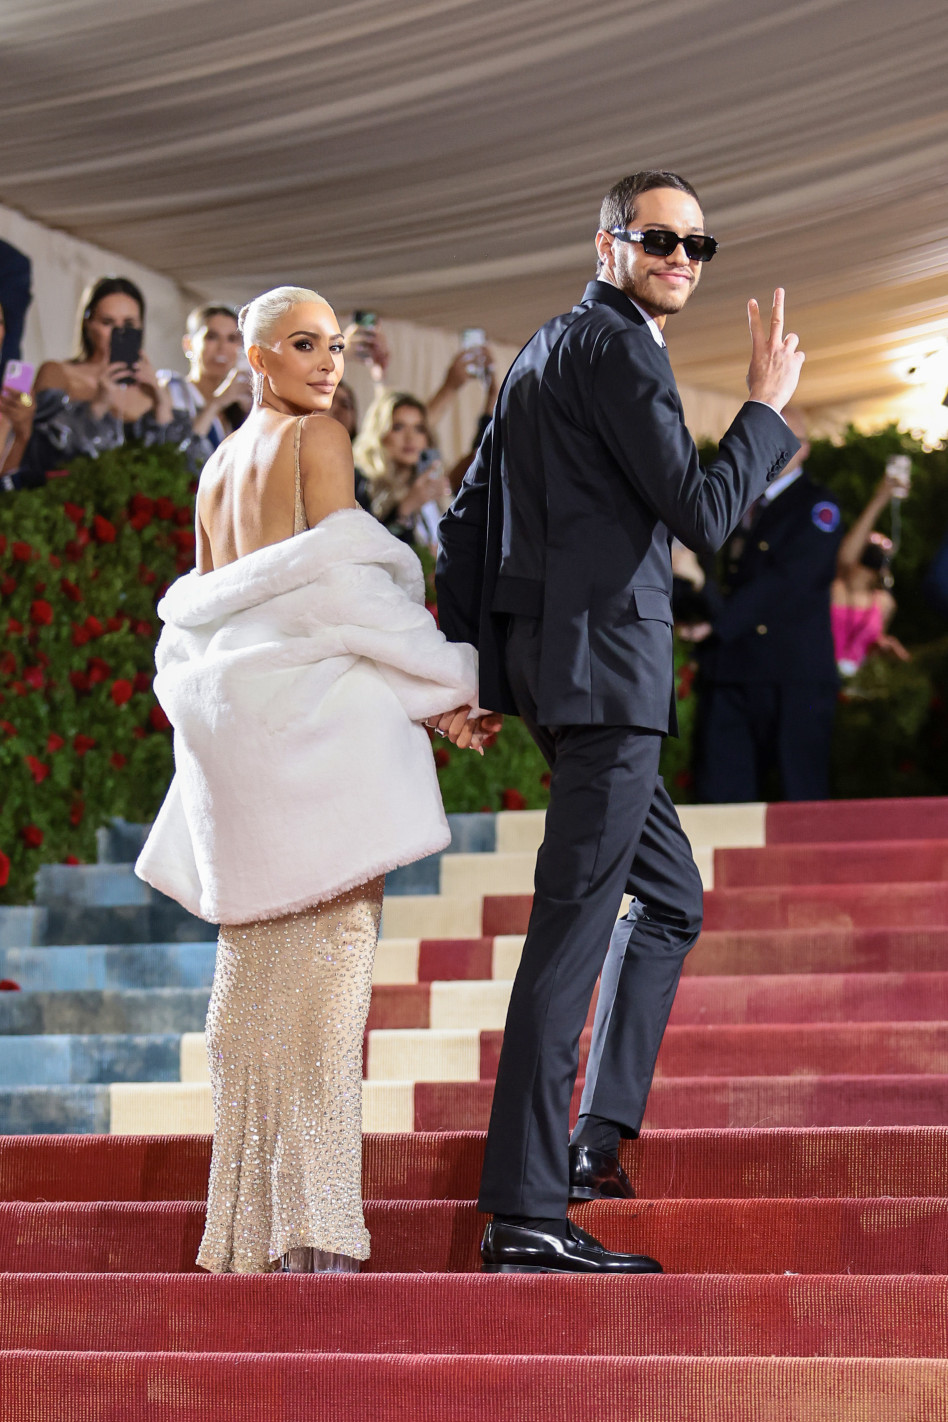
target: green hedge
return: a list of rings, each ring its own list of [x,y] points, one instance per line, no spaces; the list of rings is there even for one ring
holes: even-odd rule
[[[5,631],[0,668],[0,902],[22,902],[32,897],[34,872],[44,862],[83,862],[95,859],[95,830],[117,815],[141,822],[154,817],[172,772],[171,733],[151,690],[157,629],[155,603],[169,582],[194,563],[193,478],[177,450],[126,448],[76,463],[70,475],[37,489],[0,497],[0,610]]]

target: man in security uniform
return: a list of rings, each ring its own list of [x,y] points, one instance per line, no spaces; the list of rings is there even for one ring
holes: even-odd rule
[[[828,492],[811,483],[802,466],[809,449],[799,413],[788,407],[784,418],[804,443],[780,477],[770,485],[729,540],[723,554],[724,589],[706,588],[712,613],[710,633],[701,642],[695,789],[699,803],[748,802],[765,799],[767,778],[776,768],[785,800],[815,800],[828,798],[831,742],[838,686],[830,617],[830,593],[842,534],[839,509]]]

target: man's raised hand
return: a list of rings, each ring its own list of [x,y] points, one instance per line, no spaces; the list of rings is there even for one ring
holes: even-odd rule
[[[752,347],[752,353],[747,379],[750,398],[770,405],[779,412],[788,404],[796,389],[805,355],[798,349],[799,339],[796,334],[783,335],[785,291],[781,288],[775,290],[769,332],[765,328],[757,301],[752,299],[747,303]]]

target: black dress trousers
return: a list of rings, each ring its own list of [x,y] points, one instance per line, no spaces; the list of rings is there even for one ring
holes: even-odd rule
[[[537,619],[515,616],[507,643],[506,670],[519,712],[551,768],[551,792],[543,843],[537,858],[534,901],[523,953],[511,995],[486,1148],[479,1203],[484,1212],[546,1217],[565,1215],[568,1193],[568,1110],[577,1072],[579,1043],[597,978],[602,974],[582,1109],[618,1122],[625,1136],[635,1136],[640,1126],[657,1056],[685,956],[700,934],[703,887],[691,851],[658,772],[661,734],[628,726],[541,726],[536,715],[540,625]],[[636,897],[628,917],[616,923],[624,891]]]

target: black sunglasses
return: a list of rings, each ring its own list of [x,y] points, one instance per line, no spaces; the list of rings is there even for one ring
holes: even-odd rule
[[[718,248],[718,243],[712,236],[705,234],[692,234],[683,237],[672,231],[664,229],[649,229],[642,231],[631,231],[616,228],[611,233],[620,240],[628,242],[641,242],[645,254],[668,257],[681,245],[689,259],[703,263],[711,260]]]

